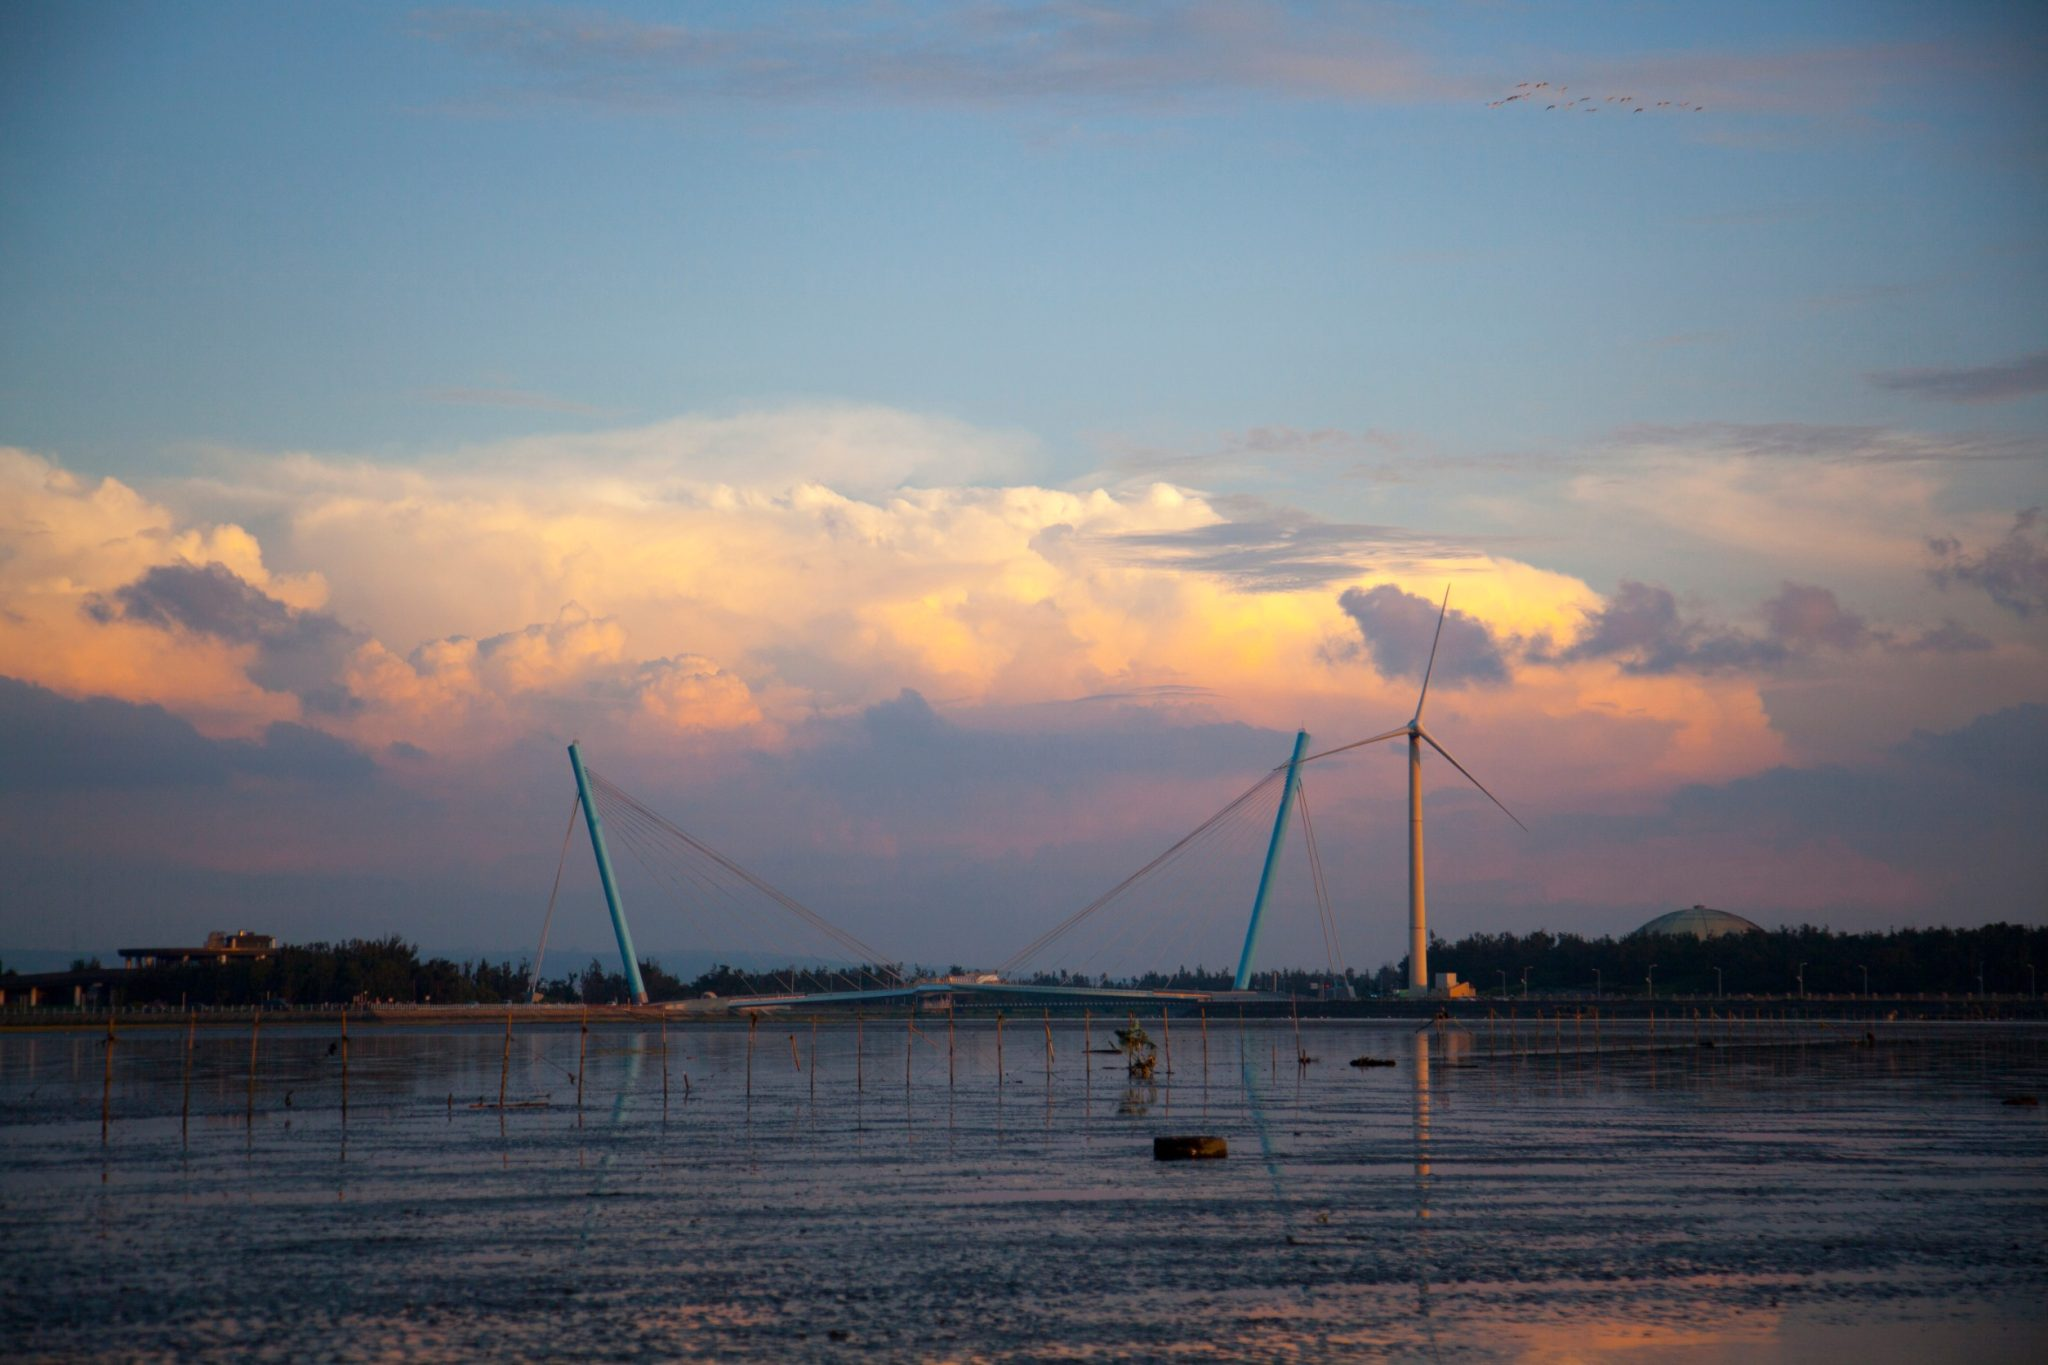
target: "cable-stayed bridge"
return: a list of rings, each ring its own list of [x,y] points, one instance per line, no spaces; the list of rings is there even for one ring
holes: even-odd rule
[[[1346,976],[1337,925],[1302,774],[1308,765],[1399,737],[1408,740],[1409,995],[1428,997],[1421,764],[1426,744],[1519,826],[1521,822],[1422,726],[1422,718],[1448,598],[1447,592],[1414,714],[1406,725],[1310,754],[1308,732],[1298,732],[1291,754],[1147,862],[1013,951],[990,970],[920,976],[684,829],[586,765],[578,743],[568,748],[577,791],[561,849],[565,866],[580,816],[598,869],[630,994],[638,1004],[649,1000],[629,926],[619,863],[634,867],[654,895],[686,910],[703,929],[734,943],[761,944],[789,956],[780,991],[687,1002],[685,1008],[712,1010],[849,1007],[870,1003],[952,1004],[961,997],[1071,1004],[1245,999],[1253,996],[1259,948],[1290,832],[1298,824],[1326,966],[1334,984]],[[1111,987],[1111,968],[1158,964],[1161,954],[1196,944],[1244,914],[1242,872],[1261,857],[1230,989],[1216,991]],[[563,872],[559,864],[532,975],[537,986]]]

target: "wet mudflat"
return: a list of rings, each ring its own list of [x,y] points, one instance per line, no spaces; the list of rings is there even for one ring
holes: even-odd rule
[[[2011,1094],[2048,1098],[2048,1029],[2019,1025],[1886,1025],[1761,1027],[1546,1024],[1416,1033],[1411,1022],[1302,1024],[1304,1067],[1290,1026],[1213,1021],[1173,1020],[1171,1068],[1134,1085],[1116,1056],[1084,1055],[1080,1020],[1054,1020],[1051,1067],[1039,1018],[1008,1022],[999,1082],[995,1025],[928,1019],[822,1023],[764,1019],[751,1041],[745,1024],[671,1024],[664,1049],[657,1027],[529,1028],[505,1044],[500,1020],[469,1028],[358,1028],[350,1043],[346,1113],[334,1029],[263,1026],[253,1074],[248,1031],[200,1031],[187,1073],[184,1029],[124,1030],[117,1043],[102,1145],[103,1039],[85,1032],[0,1035],[0,1340],[24,1357],[604,1356],[719,1360],[1176,1358],[1716,1359],[2040,1360],[2048,1334],[2048,1109],[2000,1103]],[[1222,1134],[1229,1160],[1154,1164],[1154,1135]],[[1360,1054],[1395,1059],[1392,1068],[1347,1067]]]

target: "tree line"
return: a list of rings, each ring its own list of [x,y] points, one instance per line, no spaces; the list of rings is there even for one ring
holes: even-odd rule
[[[1732,934],[1705,940],[1675,936],[1585,937],[1573,934],[1474,934],[1453,942],[1433,942],[1429,958],[1432,972],[1455,972],[1485,994],[1521,995],[1525,976],[1530,994],[1572,993],[1725,995],[1807,995],[2034,994],[2041,969],[2048,966],[2048,927],[1996,923],[1976,928],[1906,928],[1883,932],[1839,933],[1810,925]],[[1396,975],[1405,980],[1405,960]]]
[[[1453,972],[1486,995],[1683,995],[1906,995],[2037,994],[2040,969],[2048,966],[2048,927],[1997,923],[1971,929],[1909,928],[1884,932],[1840,933],[1811,926],[1733,934],[1706,940],[1675,936],[1587,937],[1570,933],[1474,934],[1455,941],[1432,940],[1431,972]],[[416,947],[396,936],[283,946],[265,958],[156,965],[109,978],[112,1003],[229,1007],[369,1003],[497,1004],[527,999],[533,973],[529,962],[423,958]],[[660,1001],[870,988],[964,969],[895,964],[788,965],[768,971],[718,964],[686,981],[650,960],[639,964],[651,1000]],[[1406,958],[1370,971],[1286,968],[1257,972],[1253,986],[1311,998],[1392,996],[1406,984]],[[1229,970],[1187,965],[1117,977],[1047,970],[1027,978],[1031,984],[1171,990],[1223,990],[1233,983]],[[629,998],[624,975],[593,958],[587,966],[538,981],[535,997],[553,1003],[616,1003]]]

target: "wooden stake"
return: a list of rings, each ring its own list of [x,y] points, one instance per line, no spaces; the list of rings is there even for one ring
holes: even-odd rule
[[[856,1071],[857,1093],[864,1093],[864,1015],[857,1011],[856,1018]]]
[[[915,1036],[914,1015],[906,1014],[905,1084],[907,1095],[910,1088],[912,1079],[912,1066]]]
[[[1170,1016],[1168,1011],[1162,1006],[1163,1051],[1166,1074],[1170,1076],[1172,1072],[1170,1027]]]
[[[816,1064],[817,1019],[814,1015],[811,1020],[809,1047],[809,1087],[811,1100],[815,1102],[816,1080],[817,1071]]]
[[[256,1074],[261,1017],[260,1011],[252,1016],[252,1028],[249,1067],[247,1081],[247,1098],[246,1121],[252,1127],[256,1082]]]
[[[662,1081],[663,1113],[666,1118],[670,1089],[667,1017],[665,1009],[660,1016],[660,1031],[662,1066]]]
[[[760,1016],[749,1012],[748,1019],[748,1037],[747,1041],[745,1094],[747,1099],[751,1100],[751,1083],[756,1032]]]
[[[181,1139],[188,1137],[191,1081],[196,1025],[196,1015],[188,1010],[188,1026],[183,1071],[183,1097],[181,1113]]]
[[[792,1032],[787,1037],[789,1048],[791,1054],[793,1069],[799,1072],[803,1069],[798,1050],[795,1036]]]
[[[586,1004],[582,1009],[580,1017],[579,1046],[579,1057],[576,1078],[576,1095],[578,1116],[580,1125],[583,1106],[585,1066],[587,1054],[588,1022],[588,1008]]]
[[[948,1035],[947,1050],[948,1062],[949,1090],[953,1088],[955,1083],[955,1021],[953,1009],[949,1003],[948,1010]]]
[[[1209,1061],[1209,1040],[1205,1005],[1200,1011],[1202,1050],[1202,1068],[1203,1084],[1206,1089],[1208,1083]]]
[[[509,1058],[512,1042],[512,1010],[508,1007],[505,1018],[505,1026],[501,1057],[501,1077],[498,1107],[502,1115],[506,1104],[509,1073]]]
[[[997,1050],[998,1054],[998,1078],[999,1094],[1004,1081],[1003,1046],[1004,1017],[999,1009],[997,1016],[996,1025]]]
[[[1049,1008],[1044,1008],[1043,1013],[1046,1055],[1046,1079],[1048,1090],[1050,1090],[1054,1060],[1054,1050],[1052,1034],[1049,1019]]]
[[[348,1033],[348,1011],[344,1006],[340,1023],[341,1028],[340,1041],[342,1064],[342,1117],[345,1125],[348,1113],[349,1091],[349,1069],[350,1047]]]
[[[103,1073],[102,1122],[101,1138],[103,1147],[107,1144],[109,1131],[111,1083],[116,1036],[114,1017],[110,1011],[107,1023],[107,1034],[104,1046],[105,1052]]]

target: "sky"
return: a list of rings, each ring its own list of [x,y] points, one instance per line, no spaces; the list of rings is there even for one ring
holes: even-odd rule
[[[2024,4],[1222,4],[11,5],[0,30],[0,958],[176,941],[243,924],[299,941],[397,933],[437,951],[532,953],[561,867],[552,952],[611,953],[593,859],[571,838],[570,739],[609,783],[892,959],[992,966],[1091,902],[1283,763],[1300,728],[1317,753],[1406,723],[1449,592],[1426,720],[1524,829],[1432,753],[1425,762],[1432,931],[1617,933],[1685,904],[1845,930],[2048,918],[2048,48],[2048,14]],[[1405,755],[1384,744],[1311,763],[1304,780],[1319,863],[1291,830],[1262,952],[1271,964],[1376,966],[1405,952]],[[1031,963],[1080,971],[1234,963],[1272,818],[1272,791]],[[668,876],[651,853],[620,868],[643,956],[819,952],[799,919]],[[1318,928],[1318,871],[1341,951]]]

